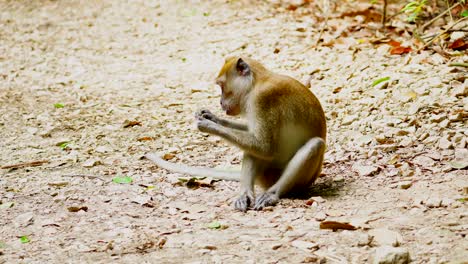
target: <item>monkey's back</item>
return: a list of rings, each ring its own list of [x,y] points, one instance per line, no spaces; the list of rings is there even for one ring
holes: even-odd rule
[[[326,121],[324,112],[319,100],[310,90],[297,80],[288,76],[276,74],[272,74],[270,78],[263,83],[265,84],[254,91],[259,94],[256,98],[256,105],[261,108],[272,117],[277,117],[278,120],[269,120],[278,126],[291,125],[296,125],[304,127],[311,132],[310,137],[320,137],[325,140],[326,138]]]

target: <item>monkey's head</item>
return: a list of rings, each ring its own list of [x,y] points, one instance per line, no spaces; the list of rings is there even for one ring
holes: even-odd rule
[[[251,89],[253,84],[253,74],[250,66],[240,57],[228,57],[226,60],[224,65],[216,78],[216,83],[221,89],[221,99],[220,101],[222,109],[229,115],[233,116],[241,114],[243,111],[246,98],[248,93]]]

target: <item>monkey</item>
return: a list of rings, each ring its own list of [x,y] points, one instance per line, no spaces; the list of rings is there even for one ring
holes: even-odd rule
[[[249,57],[227,57],[216,79],[216,83],[221,89],[220,106],[228,116],[240,116],[245,118],[246,123],[220,118],[205,108],[195,113],[198,130],[221,137],[243,151],[241,172],[218,171],[214,169],[191,167],[168,162],[151,153],[145,156],[160,167],[177,172],[198,176],[206,176],[218,179],[240,181],[240,195],[234,202],[234,208],[244,212],[249,209],[261,210],[268,206],[274,206],[283,196],[307,191],[321,173],[326,145],[326,118],[320,102],[313,93],[300,82],[291,77],[274,73],[267,69],[259,62]],[[265,192],[255,197],[254,184],[260,185]]]

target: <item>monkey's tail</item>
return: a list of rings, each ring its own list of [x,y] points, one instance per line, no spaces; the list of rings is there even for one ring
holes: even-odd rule
[[[194,176],[205,177],[210,177],[215,179],[233,181],[240,181],[240,172],[234,171],[226,171],[209,168],[194,167],[185,165],[172,163],[165,160],[159,157],[155,154],[151,153],[145,155],[145,157],[155,163],[159,167],[175,172]]]

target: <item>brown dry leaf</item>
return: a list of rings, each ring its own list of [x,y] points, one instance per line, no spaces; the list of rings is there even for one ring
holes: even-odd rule
[[[357,228],[350,224],[346,222],[328,221],[324,221],[320,223],[320,229],[331,229],[334,231],[341,229],[346,230],[356,230]]]
[[[215,181],[212,179],[206,178],[186,177],[181,177],[180,179],[179,177],[179,182],[175,184],[182,185],[183,185],[191,189],[196,189],[202,187],[214,188],[214,186],[212,183]]]
[[[70,206],[72,207],[68,207],[67,210],[70,212],[77,212],[81,210],[86,212],[88,211],[88,207],[86,206]]]
[[[397,46],[399,47],[394,47],[390,50],[390,54],[393,55],[399,55],[411,52],[411,47],[405,47]]]
[[[387,42],[387,44],[393,47],[399,47],[401,46],[401,42],[395,41],[396,40],[391,40]]]
[[[144,137],[139,138],[136,140],[141,142],[144,141],[150,141],[155,139],[152,137],[146,136]]]
[[[448,48],[456,50],[464,50],[468,48],[468,42],[467,42],[463,39],[462,38],[455,40],[455,41],[448,45]]]
[[[123,126],[123,128],[126,128],[136,126],[142,126],[142,122],[134,120],[125,120]]]

